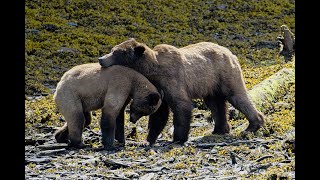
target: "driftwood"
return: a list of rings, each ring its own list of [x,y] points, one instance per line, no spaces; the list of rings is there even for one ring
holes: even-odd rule
[[[111,169],[126,168],[130,167],[130,165],[126,163],[118,161],[105,158],[100,158],[100,159],[107,167],[111,167]]]
[[[40,158],[32,157],[34,158],[26,158],[25,160],[25,164],[34,163],[47,163],[52,161],[52,158],[48,157]]]
[[[294,84],[295,78],[295,70],[292,68],[283,68],[283,69],[256,85],[250,90],[249,89],[248,93],[253,103],[259,111],[264,112],[273,107],[274,102],[276,98],[282,95]],[[238,110],[233,107],[229,107],[229,115],[230,119],[237,119],[244,118],[244,115],[238,111]]]
[[[40,151],[37,155],[38,156],[48,156],[55,155],[62,152],[64,152],[67,150],[64,148],[61,149],[51,150]]]
[[[269,155],[265,155],[267,156],[264,156],[260,158],[257,159],[256,162],[259,162],[265,159],[269,158],[273,158],[275,156]]]
[[[254,139],[250,140],[240,140],[229,143],[224,142],[220,143],[205,143],[195,144],[196,147],[203,148],[209,148],[217,146],[237,146],[241,144],[248,144],[255,143],[264,144],[271,143],[276,141],[280,141],[277,139],[264,140],[262,139]]]
[[[57,143],[53,144],[45,144],[37,146],[37,147],[41,149],[46,150],[58,149],[67,148],[69,147],[67,143]]]

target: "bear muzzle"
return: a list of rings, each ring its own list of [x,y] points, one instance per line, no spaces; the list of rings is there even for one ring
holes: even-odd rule
[[[142,117],[143,116],[141,116],[137,114],[131,113],[130,116],[130,122],[134,123],[134,125],[137,121],[138,120]]]
[[[112,65],[112,61],[110,57],[112,56],[112,53],[108,53],[110,54],[107,54],[103,56],[98,58],[99,64],[103,67],[108,67]]]

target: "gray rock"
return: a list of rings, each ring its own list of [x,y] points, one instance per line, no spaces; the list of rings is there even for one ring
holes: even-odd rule
[[[139,180],[150,180],[154,178],[155,174],[156,173],[150,173],[146,174],[139,178]]]
[[[51,162],[52,158],[48,157],[39,158],[35,157],[31,158],[26,158],[25,161],[26,164],[31,163],[46,163]]]
[[[139,176],[139,174],[135,172],[125,172],[124,174],[126,177],[131,179],[132,178],[138,178]]]
[[[209,123],[205,122],[203,123],[197,122],[193,123],[189,126],[192,127],[202,127],[207,125]]]
[[[44,29],[51,32],[55,32],[58,28],[56,25],[50,24],[44,24],[43,27]]]
[[[218,6],[217,5],[217,9],[222,10],[226,9],[227,5],[226,4],[222,4]]]
[[[77,23],[73,22],[68,22],[67,24],[70,26],[77,27],[78,26]]]
[[[38,35],[40,31],[35,29],[25,29],[26,34],[27,33],[30,33]]]
[[[65,47],[59,47],[61,48],[57,51],[60,52],[69,52],[77,54],[80,52],[76,49]]]

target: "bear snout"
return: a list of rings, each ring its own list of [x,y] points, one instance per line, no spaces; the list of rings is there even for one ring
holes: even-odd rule
[[[100,65],[103,66],[103,59],[100,57],[98,60]]]
[[[103,67],[108,67],[114,64],[112,56],[112,53],[108,53],[110,54],[107,54],[103,56],[98,58],[98,60],[99,64]]]
[[[137,121],[138,120],[142,117],[141,116],[133,113],[131,113],[130,116],[130,122],[131,122],[135,124]]]

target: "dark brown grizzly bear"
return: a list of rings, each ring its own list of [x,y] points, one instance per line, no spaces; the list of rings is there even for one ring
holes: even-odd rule
[[[125,144],[124,131],[124,109],[131,99],[133,99],[130,108],[130,121],[134,123],[141,117],[151,114],[157,110],[161,103],[161,96],[154,85],[149,82],[147,78],[132,69],[122,66],[114,66],[110,68],[103,68],[97,63],[91,63],[76,66],[65,73],[58,84],[54,95],[54,99],[58,109],[65,118],[66,122],[64,126],[55,133],[56,142],[66,142],[70,139],[70,146],[81,148],[85,146],[82,141],[82,135],[83,129],[91,123],[91,111],[102,108],[102,115],[100,124],[102,135],[102,143],[105,149],[114,149],[114,139],[121,143]]]
[[[173,141],[178,142],[182,144],[188,140],[188,134],[190,129],[192,106],[192,98],[203,98],[205,103],[211,111],[215,124],[213,133],[218,134],[222,134],[229,133],[230,129],[226,115],[226,101],[229,101],[232,105],[246,116],[249,121],[249,125],[245,131],[256,132],[264,123],[264,118],[262,114],[258,112],[248,97],[241,69],[237,57],[226,48],[211,42],[202,42],[184,47],[180,48],[165,44],[157,45],[152,49],[132,38],[112,48],[111,52],[99,58],[99,62],[102,67],[108,67],[114,65],[121,65],[133,68],[145,76],[159,89],[164,90],[164,98],[162,103],[158,110],[149,117],[149,133],[147,139],[151,146],[163,129],[168,119],[169,106],[173,113],[174,133]]]

